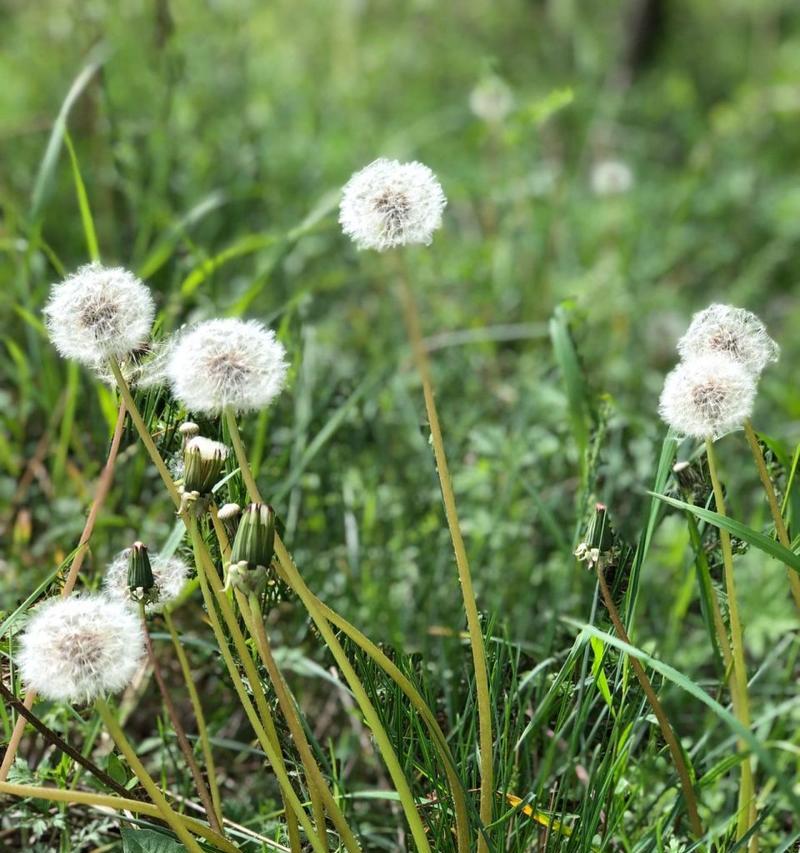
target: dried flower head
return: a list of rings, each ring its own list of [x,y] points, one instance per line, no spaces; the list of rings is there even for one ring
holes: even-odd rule
[[[701,439],[708,438],[716,439],[741,427],[744,421],[751,416],[756,390],[756,383],[753,375],[735,360],[721,355],[705,355],[680,363],[666,378],[659,404],[659,412],[664,421],[680,435]]]
[[[51,701],[88,702],[104,694],[119,692],[127,686],[136,672],[144,653],[144,640],[139,618],[129,607],[104,595],[75,596],[63,599],[51,599],[37,608],[22,636],[18,662],[25,685]]]
[[[180,336],[172,348],[166,371],[174,396],[191,411],[217,414],[227,407],[242,411],[258,410],[268,405],[283,389],[288,368],[285,349],[273,332],[256,320],[245,321],[230,318],[212,320],[200,323]]]
[[[469,98],[469,106],[473,114],[489,124],[499,124],[503,122],[514,108],[514,99],[512,91],[502,78],[495,75],[491,75],[478,82],[471,92]]]
[[[624,194],[632,188],[634,181],[633,173],[629,165],[623,161],[614,159],[601,160],[592,167],[590,183],[592,190],[597,196],[608,196]]]
[[[44,313],[50,338],[62,356],[79,361],[96,368],[111,358],[120,360],[146,343],[151,329],[155,308],[149,289],[130,272],[122,268],[105,268],[97,262],[84,266],[52,288]]]
[[[429,168],[418,162],[406,163],[380,158],[353,175],[343,189],[339,220],[343,230],[356,244],[359,249],[375,249],[379,251],[410,244],[431,244],[433,234],[441,225],[443,211],[447,202],[439,181]]]
[[[175,557],[162,558],[159,554],[150,554],[149,559],[154,585],[150,592],[146,608],[147,612],[159,612],[166,605],[176,599],[182,590],[189,574],[189,567],[182,559]],[[123,549],[108,566],[103,581],[104,589],[108,597],[119,602],[137,602],[136,593],[132,594],[129,584],[129,574],[131,549]]]
[[[677,345],[683,359],[710,353],[717,353],[732,358],[756,375],[760,374],[767,364],[778,360],[779,346],[768,334],[765,326],[758,316],[747,310],[728,305],[714,304],[695,314],[687,331]]]

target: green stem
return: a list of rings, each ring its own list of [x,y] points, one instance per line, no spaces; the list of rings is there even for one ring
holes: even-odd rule
[[[195,684],[188,658],[179,638],[169,610],[165,610],[163,614],[180,667],[190,700],[197,725],[198,735],[203,753],[214,811],[221,821],[223,817],[219,788],[216,776],[216,768],[203,710]]]
[[[421,379],[437,469],[447,520],[456,559],[474,666],[478,709],[480,756],[480,817],[485,827],[492,823],[494,798],[492,708],[483,634],[473,586],[468,558],[460,527],[455,498],[448,467],[446,453],[433,391],[428,356],[423,342],[418,309],[406,276],[400,276],[400,292],[408,335],[417,369]],[[482,835],[478,842],[478,853],[488,853],[488,844]]]
[[[162,812],[158,807],[150,803],[142,801],[84,791],[15,784],[0,782],[0,793],[21,798],[33,798],[56,802],[86,805],[106,810],[126,811],[158,818],[162,817]],[[198,836],[204,838],[220,850],[230,853],[240,853],[239,848],[201,822],[187,816],[175,813],[175,815],[186,828]]]
[[[744,424],[745,435],[750,446],[766,496],[779,540],[784,547],[791,549],[791,541],[777,499],[774,487],[768,471],[761,447],[751,421],[747,419]],[[796,605],[800,610],[800,578],[797,573],[787,566],[787,573],[791,592]]]
[[[96,699],[95,706],[109,733],[116,744],[127,760],[131,768],[164,819],[191,853],[202,853],[201,849],[178,816],[172,809],[160,790],[139,759],[134,749],[128,741],[110,709],[104,700]]]
[[[409,785],[391,742],[369,697],[317,601],[303,580],[282,540],[276,533],[275,540],[275,552],[288,584],[298,596],[308,612],[342,672],[371,730],[396,789],[418,849],[422,853],[430,853],[430,846]],[[250,470],[234,413],[227,409],[225,415],[235,453],[251,500],[260,503],[264,502]]]
[[[732,682],[735,688],[732,692],[734,711],[741,724],[749,728],[750,718],[748,689],[742,630],[737,600],[730,535],[726,530],[720,528],[719,533],[723,559],[725,582],[728,599],[733,663],[733,671]],[[742,759],[738,809],[737,840],[743,837],[751,827],[751,805],[754,799],[754,784],[750,757],[747,753]],[[718,464],[713,441],[709,438],[705,441],[708,464],[714,493],[717,512],[726,516],[724,495],[718,472]],[[747,752],[746,743],[739,741],[739,752]]]

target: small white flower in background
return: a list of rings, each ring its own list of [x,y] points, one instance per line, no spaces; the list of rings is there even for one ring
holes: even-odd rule
[[[95,368],[111,358],[120,360],[147,342],[151,329],[155,308],[149,289],[132,273],[122,268],[105,268],[97,262],[84,266],[52,288],[49,300],[44,309],[45,320],[51,340],[62,356]]]
[[[627,192],[633,187],[634,175],[628,164],[623,161],[614,159],[609,159],[598,162],[593,166],[590,179],[592,191],[599,196],[609,196],[623,194]]]
[[[339,220],[344,233],[351,238],[359,249],[373,249],[380,251],[411,244],[430,245],[434,232],[441,226],[442,214],[447,202],[441,186],[434,173],[426,166],[418,162],[402,163],[395,160],[378,159],[352,176],[343,189]]]
[[[130,607],[105,595],[77,595],[62,599],[52,599],[36,608],[22,635],[18,661],[23,681],[27,688],[52,701],[75,702],[89,702],[98,697],[123,690],[135,675],[144,654],[144,638],[139,618]]]
[[[738,362],[725,356],[713,354],[696,357],[679,364],[666,378],[659,404],[659,412],[663,420],[680,435],[701,439],[709,438],[716,439],[741,427],[744,421],[751,416],[756,390],[756,381],[752,374]]]
[[[738,362],[755,375],[760,374],[768,363],[777,361],[779,356],[779,346],[768,334],[765,326],[758,316],[747,310],[723,304],[712,304],[707,308],[695,314],[687,331],[678,344],[678,351],[684,360],[701,354],[714,353],[725,355]]]
[[[273,332],[256,320],[245,321],[229,318],[202,322],[180,335],[172,347],[166,369],[166,375],[174,395],[190,411],[217,414],[229,406],[238,411],[253,411],[266,407],[284,388],[288,368],[285,349]]]
[[[182,559],[175,557],[163,558],[158,554],[150,554],[150,562],[157,598],[146,605],[146,612],[160,612],[164,606],[176,599],[184,587],[189,574],[189,567]],[[107,567],[103,581],[103,586],[107,596],[117,602],[122,602],[129,605],[137,603],[132,597],[128,582],[129,561],[131,548],[118,553]]]
[[[499,124],[503,122],[514,108],[514,97],[511,89],[500,77],[493,75],[482,79],[472,90],[469,97],[469,103],[470,109],[475,116],[490,124]]]

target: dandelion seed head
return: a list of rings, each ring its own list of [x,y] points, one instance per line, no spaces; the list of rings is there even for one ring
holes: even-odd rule
[[[624,194],[632,188],[634,183],[634,175],[629,165],[622,160],[614,159],[608,159],[597,162],[592,169],[590,180],[592,191],[599,196],[610,196]]]
[[[191,411],[217,414],[229,406],[239,411],[252,411],[265,408],[284,388],[288,368],[285,349],[273,332],[257,321],[227,318],[202,322],[179,336],[171,350],[166,372],[174,396]]]
[[[711,354],[696,357],[681,363],[666,377],[659,404],[659,412],[663,420],[680,435],[701,439],[707,438],[717,439],[732,431],[739,429],[752,412],[756,390],[756,381],[752,374],[736,361],[720,354]]]
[[[62,599],[52,599],[37,607],[22,635],[18,661],[23,681],[29,690],[34,690],[47,700],[68,702],[88,702],[102,695],[121,691],[130,683],[144,654],[144,641],[140,619],[128,606],[105,595],[76,595]]]
[[[185,448],[185,452],[191,452],[198,453],[201,459],[207,461],[219,459],[224,461],[227,457],[229,453],[229,448],[223,443],[198,435],[188,441]]]
[[[121,359],[144,345],[150,334],[155,308],[149,289],[130,272],[122,268],[107,268],[96,262],[82,267],[52,288],[49,300],[44,309],[45,320],[51,340],[61,355],[102,371],[104,362],[110,358]]]
[[[158,554],[149,555],[154,584],[154,600],[146,605],[147,612],[159,612],[168,604],[176,599],[183,589],[189,574],[189,566],[178,557],[163,558]],[[130,605],[135,603],[128,585],[128,576],[130,549],[124,549],[108,564],[103,581],[103,586],[107,596],[115,601]]]
[[[769,336],[764,324],[757,315],[747,310],[728,305],[712,304],[707,308],[695,314],[688,329],[677,345],[679,352],[684,359],[710,353],[717,353],[735,360],[757,377],[769,363],[779,360],[779,345]]]
[[[434,173],[426,166],[418,162],[406,163],[380,158],[353,175],[343,189],[339,220],[344,233],[351,238],[359,249],[372,249],[383,251],[394,247],[412,244],[430,245],[434,232],[441,226],[442,214],[447,202],[441,186]]]
[[[501,77],[493,75],[480,81],[472,90],[469,97],[469,103],[470,109],[474,115],[489,124],[500,124],[505,120],[514,108],[514,97],[510,88]]]

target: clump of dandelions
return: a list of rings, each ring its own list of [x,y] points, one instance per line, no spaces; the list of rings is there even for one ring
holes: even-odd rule
[[[257,321],[226,318],[202,322],[180,335],[172,347],[166,367],[166,375],[174,396],[191,411],[217,415],[227,407],[240,411],[252,411],[265,408],[284,388],[288,368],[285,349],[273,332]]]
[[[149,289],[132,273],[122,268],[107,268],[95,262],[82,267],[52,288],[49,300],[44,309],[45,320],[51,340],[62,356],[79,361],[91,367],[101,366],[110,359],[120,360],[146,343],[150,334],[155,308]]]
[[[51,599],[37,608],[22,634],[18,661],[23,681],[27,688],[52,701],[89,702],[108,693],[120,692],[130,683],[144,655],[144,638],[139,618],[128,606],[105,595],[76,595],[63,599]]]
[[[176,599],[185,585],[189,572],[189,566],[178,557],[165,558],[158,554],[150,554],[150,563],[154,585],[151,591],[152,600],[148,601],[145,608],[147,612],[159,612],[168,604]],[[103,581],[103,586],[107,596],[117,602],[132,604],[137,602],[129,586],[129,563],[132,549],[128,548],[118,553],[107,567]]]
[[[728,305],[714,304],[695,314],[687,331],[678,344],[678,350],[682,358],[686,359],[709,353],[724,355],[738,362],[757,377],[769,363],[779,360],[779,346],[769,335],[764,324],[757,315],[747,310]]]
[[[737,361],[722,355],[710,354],[696,357],[680,363],[666,378],[659,403],[659,412],[663,420],[681,436],[702,439],[710,438],[715,440],[741,427],[751,415],[756,392],[756,381],[753,375]]]
[[[352,176],[343,189],[339,220],[344,233],[354,241],[358,249],[373,249],[380,251],[411,244],[430,244],[434,232],[441,226],[442,214],[447,202],[441,186],[434,173],[426,166],[418,162],[404,163],[382,158],[376,160]]]

